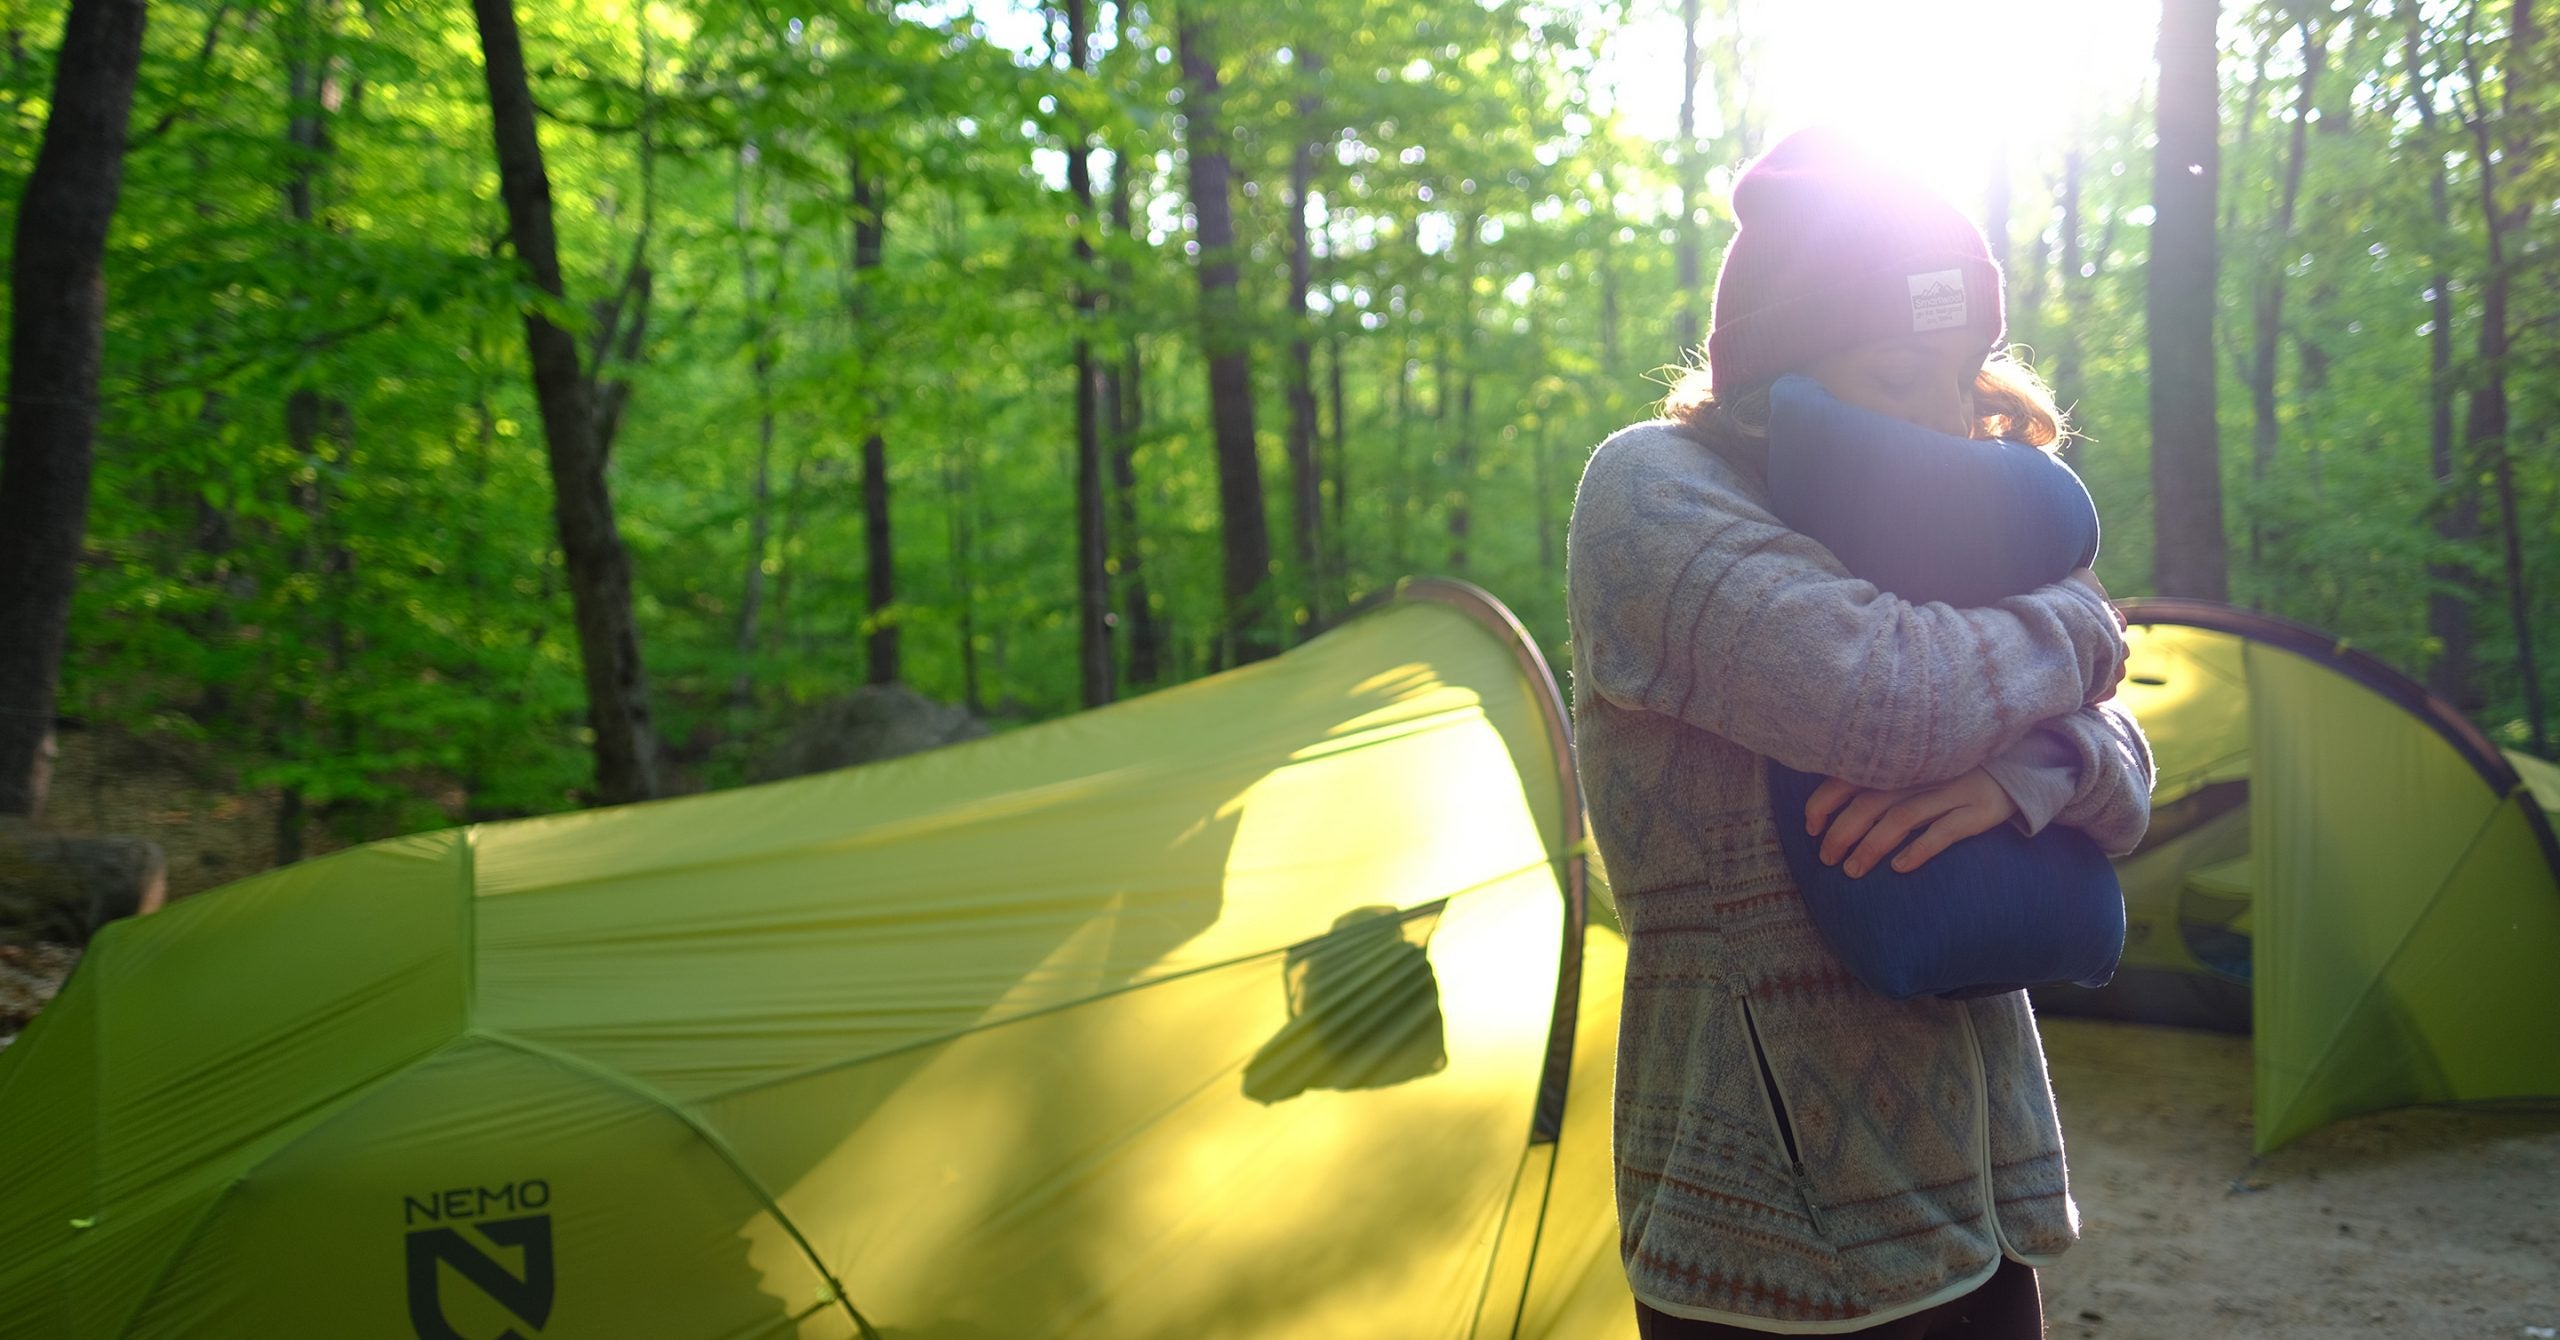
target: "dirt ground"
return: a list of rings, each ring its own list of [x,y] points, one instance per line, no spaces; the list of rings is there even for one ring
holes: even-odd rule
[[[2062,1018],[2043,1023],[2084,1229],[2083,1241],[2042,1275],[2049,1335],[2057,1340],[2333,1340],[2343,1338],[2551,1340],[2560,1323],[2560,1110],[2415,1109],[2354,1119],[2316,1132],[2253,1165],[2250,1158],[2250,1054],[2247,1039]],[[70,967],[70,955],[44,949],[0,956],[1,1014],[30,1014]]]
[[[2560,1325],[2560,1110],[2412,1109],[2353,1119],[2313,1133],[2252,1166],[2248,1039],[2082,1020],[2044,1019],[2043,1029],[2085,1236],[2043,1279],[2049,1334],[2059,1340],[2304,1340],[2352,1337],[2548,1339]]]

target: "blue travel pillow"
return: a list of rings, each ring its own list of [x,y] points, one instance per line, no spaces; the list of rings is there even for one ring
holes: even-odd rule
[[[1787,376],[1772,385],[1767,476],[1775,512],[1791,528],[1826,546],[1850,572],[1908,600],[1978,607],[2049,584],[2094,561],[2099,542],[2096,509],[2078,478],[2061,461],[2022,443],[1957,438],[1840,402],[1809,378]],[[1783,853],[1813,922],[1845,964],[1866,984],[1890,998],[1980,996],[2058,981],[2098,987],[2111,979],[2123,947],[2127,922],[2114,867],[2085,833],[2056,824],[2029,838],[2010,823],[1961,841],[1909,874],[1882,863],[1858,880],[1819,860],[1820,839],[1804,832],[1804,806],[1823,778],[1769,763],[1770,805]]]

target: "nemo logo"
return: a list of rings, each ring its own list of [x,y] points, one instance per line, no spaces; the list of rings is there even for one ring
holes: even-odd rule
[[[445,1314],[443,1293],[448,1273],[486,1296],[531,1331],[538,1332],[547,1323],[554,1303],[555,1279],[551,1215],[521,1213],[546,1207],[551,1199],[548,1183],[537,1179],[494,1187],[455,1188],[403,1199],[404,1222],[412,1226],[406,1237],[407,1308],[418,1340],[471,1340],[453,1326]],[[510,1325],[493,1340],[527,1340],[526,1333]],[[497,1253],[513,1258],[512,1266]]]

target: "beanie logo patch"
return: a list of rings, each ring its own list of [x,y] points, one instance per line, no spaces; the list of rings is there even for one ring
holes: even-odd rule
[[[1968,324],[1968,307],[1965,277],[1960,269],[1949,269],[1911,275],[1907,279],[1912,321],[1911,329],[1915,333],[1962,327]]]

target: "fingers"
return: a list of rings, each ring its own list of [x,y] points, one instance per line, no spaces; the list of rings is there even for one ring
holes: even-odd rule
[[[2127,675],[2125,664],[2120,659],[2107,683],[2087,700],[2087,705],[2095,705],[2109,700],[2115,697]]]
[[[1929,824],[1964,804],[1961,798],[1942,786],[1907,795],[1884,807],[1842,863],[1843,871],[1857,879],[1886,860],[1924,824]]]
[[[1826,864],[1840,864],[1854,878],[1863,875],[1904,839],[1915,826],[1943,811],[1952,800],[1933,803],[1921,799],[1938,788],[1919,791],[1859,791],[1841,810],[1825,832],[1821,856]]]
[[[1835,813],[1860,791],[1856,784],[1834,777],[1824,779],[1807,800],[1805,812],[1807,834],[1820,836]]]
[[[1825,864],[1840,865],[1851,878],[1859,878],[1891,857],[1893,870],[1908,874],[1956,842],[1990,830],[2016,813],[2015,803],[1989,774],[1978,768],[1961,777],[1938,785],[1905,791],[1864,790],[1835,778],[1826,780],[1808,802],[1808,828],[1824,837],[1819,856]],[[1824,829],[1813,816],[1816,808],[1835,809]]]
[[[2115,697],[2125,679],[2124,671],[2120,667],[2107,685],[2087,702],[2091,706],[2109,701]]]
[[[1864,790],[1852,787],[1847,801],[1829,821],[1823,831],[1820,857],[1824,864],[1837,865],[1866,834],[1877,818],[1898,796],[1897,792]]]
[[[1963,805],[1944,813],[1890,861],[1892,868],[1899,873],[1910,873],[1958,841],[1987,832],[2003,820],[1994,809],[1974,805]]]

